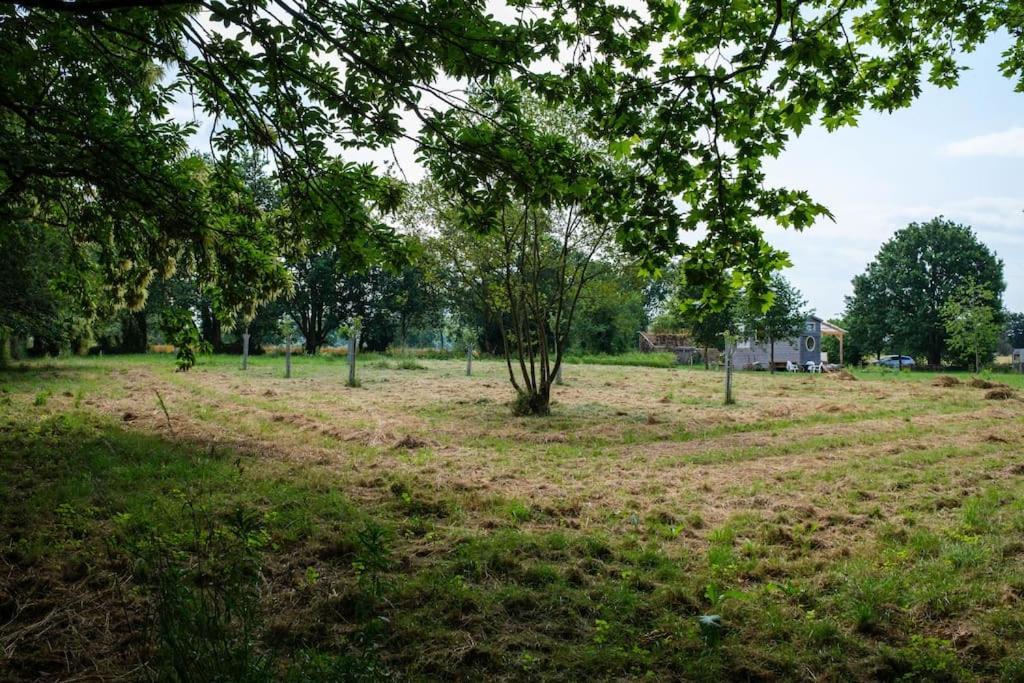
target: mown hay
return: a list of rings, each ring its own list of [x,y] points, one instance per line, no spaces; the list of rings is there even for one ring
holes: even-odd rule
[[[984,398],[990,400],[1006,400],[1014,397],[1014,393],[1009,387],[998,387],[987,391]]]
[[[411,435],[407,435],[394,444],[393,449],[397,450],[402,449],[408,449],[412,450],[422,448],[429,445],[427,442],[417,437]]]
[[[836,379],[846,381],[856,381],[856,377],[851,373],[845,370],[841,370],[830,375]]]
[[[969,385],[974,388],[987,389],[1009,389],[1007,385],[1001,383],[988,381],[978,378],[974,378],[970,381]]]
[[[946,387],[946,388],[960,385],[961,381],[955,377],[943,375],[935,378],[932,383],[933,386]]]

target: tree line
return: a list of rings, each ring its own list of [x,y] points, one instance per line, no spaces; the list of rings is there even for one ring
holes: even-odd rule
[[[576,0],[541,0],[501,20],[482,3],[379,0],[357,3],[136,0],[21,0],[0,7],[0,221],[5,285],[0,313],[0,336],[65,338],[83,343],[122,310],[139,314],[158,285],[176,278],[197,284],[213,327],[251,326],[263,306],[292,296],[302,261],[338,251],[352,277],[402,271],[411,242],[395,229],[406,186],[393,166],[351,162],[348,151],[384,151],[404,138],[413,140],[419,161],[442,192],[450,219],[516,264],[496,272],[498,288],[476,285],[489,305],[502,301],[504,314],[491,314],[509,361],[510,381],[539,406],[571,340],[568,336],[604,263],[626,262],[643,274],[657,274],[673,261],[710,310],[721,311],[739,291],[762,310],[771,300],[771,274],[789,263],[786,255],[765,242],[759,220],[802,231],[831,213],[803,190],[767,185],[762,165],[808,125],[850,126],[864,110],[890,111],[911,105],[925,82],[952,88],[962,71],[958,58],[998,31],[1012,36],[1000,68],[1018,82],[1024,73],[1020,12],[1014,3],[857,2],[651,2],[640,5]],[[391,284],[361,281],[350,286],[372,300]],[[206,157],[189,148],[201,127],[209,142]],[[312,333],[331,324],[314,316],[305,322]],[[543,282],[553,283],[556,298],[541,294]],[[255,182],[258,169],[265,169],[271,184]],[[701,238],[689,244],[679,236],[700,231]],[[184,107],[194,118],[171,115]]]

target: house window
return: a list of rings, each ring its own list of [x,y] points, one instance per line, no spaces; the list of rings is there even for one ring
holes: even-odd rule
[[[811,336],[807,336],[805,339],[805,346],[808,352],[814,352],[816,345],[816,341],[815,337]]]

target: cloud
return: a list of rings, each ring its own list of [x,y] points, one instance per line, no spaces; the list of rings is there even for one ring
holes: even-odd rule
[[[972,137],[945,145],[941,150],[944,155],[954,157],[1024,157],[1024,127],[1015,127],[1004,131]]]

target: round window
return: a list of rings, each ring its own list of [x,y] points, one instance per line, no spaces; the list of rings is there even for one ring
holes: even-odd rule
[[[807,336],[805,339],[805,344],[807,351],[814,351],[816,346],[816,341],[815,337],[811,336]]]

